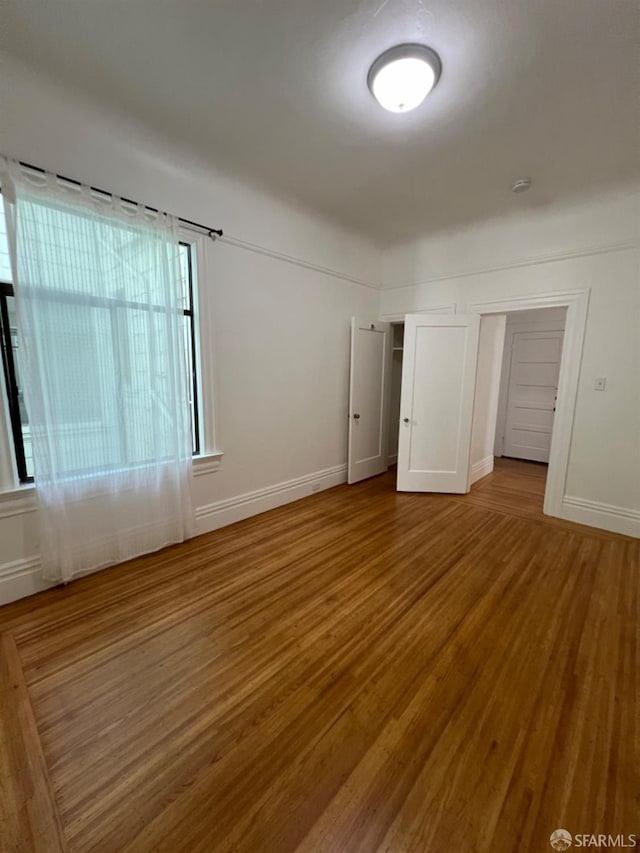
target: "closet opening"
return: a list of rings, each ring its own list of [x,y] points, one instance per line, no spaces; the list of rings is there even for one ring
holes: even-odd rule
[[[396,322],[391,324],[392,354],[390,376],[389,404],[388,448],[387,452],[388,464],[392,466],[397,464],[399,435],[401,396],[404,336],[404,322]]]

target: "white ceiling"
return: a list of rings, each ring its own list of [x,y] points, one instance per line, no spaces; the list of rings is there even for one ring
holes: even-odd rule
[[[48,74],[203,154],[218,166],[382,240],[395,240],[556,199],[603,188],[640,177],[638,58],[638,6],[633,0],[249,0],[25,0],[0,0],[0,47]],[[373,100],[365,84],[368,67],[380,52],[401,41],[424,42],[439,51],[444,69],[437,88],[415,112],[405,115],[387,113]],[[513,178],[529,174],[535,183],[527,196],[515,197],[508,191]]]

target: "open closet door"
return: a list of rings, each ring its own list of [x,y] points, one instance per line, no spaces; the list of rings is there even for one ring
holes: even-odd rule
[[[469,491],[470,469],[470,447],[477,363],[480,315],[406,315],[405,324],[397,477],[397,489],[403,491],[465,493]]]
[[[349,409],[348,462],[348,483],[354,483],[387,470],[387,450],[388,392],[391,358],[391,329],[389,323],[353,318],[351,328],[350,392]]]

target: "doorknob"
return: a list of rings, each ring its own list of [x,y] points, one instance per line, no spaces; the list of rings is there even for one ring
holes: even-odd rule
[[[410,421],[410,419],[408,418],[403,418],[403,422],[405,423],[409,423]]]
[[[359,420],[360,418],[360,414],[356,413],[355,412],[353,416],[354,420]]]

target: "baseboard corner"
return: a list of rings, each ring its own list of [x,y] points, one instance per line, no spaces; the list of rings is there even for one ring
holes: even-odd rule
[[[492,472],[494,468],[494,456],[490,455],[471,465],[471,472],[470,483],[473,484]]]

